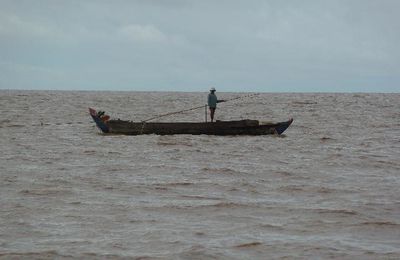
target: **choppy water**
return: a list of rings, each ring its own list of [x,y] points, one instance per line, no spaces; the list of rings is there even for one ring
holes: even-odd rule
[[[253,259],[288,258],[399,259],[400,252],[400,94],[262,94],[256,97],[221,104],[215,115],[220,120],[247,118],[271,121],[296,120],[283,136],[251,136],[229,137],[207,136],[102,136],[90,119],[87,110],[89,106],[106,111],[114,118],[142,120],[153,115],[204,104],[207,93],[167,93],[14,91],[0,90],[0,258],[89,258],[188,259]],[[204,110],[200,110],[163,120],[204,121]],[[231,98],[240,94],[218,93],[219,98]]]

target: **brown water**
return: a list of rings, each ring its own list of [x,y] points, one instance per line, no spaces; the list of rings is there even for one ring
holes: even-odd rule
[[[283,136],[155,136],[105,136],[99,133],[86,111],[89,106],[106,111],[114,118],[142,120],[157,114],[193,107],[205,103],[206,93],[169,93],[14,91],[0,90],[0,235],[0,258],[89,258],[192,259],[277,259],[284,258],[399,259],[400,252],[400,94],[262,94],[251,99],[246,98],[221,104],[216,113],[217,119],[223,120],[247,118],[271,121],[284,121],[293,116],[294,122]],[[204,121],[204,109],[164,119],[168,121]],[[219,98],[227,99],[246,94],[218,93]]]

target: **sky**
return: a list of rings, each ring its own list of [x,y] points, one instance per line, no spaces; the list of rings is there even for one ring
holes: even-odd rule
[[[135,91],[207,91],[211,86],[222,92],[400,92],[400,0],[135,0],[0,0],[0,89],[21,89]]]

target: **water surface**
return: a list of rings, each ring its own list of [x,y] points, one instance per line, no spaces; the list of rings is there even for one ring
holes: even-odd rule
[[[101,257],[120,258],[126,257],[156,259],[244,259],[287,258],[400,259],[400,94],[264,94],[220,104],[215,115],[219,120],[254,119],[265,121],[284,121],[293,116],[294,122],[283,136],[195,136],[187,135],[165,136],[148,135],[138,136],[101,135],[88,115],[88,106],[103,110],[114,118],[141,120],[160,114],[205,104],[207,93],[100,92],[18,91],[0,90],[0,107],[2,114],[0,121],[0,258],[97,258]],[[204,121],[204,109],[160,119],[160,121]],[[218,93],[219,98],[227,99],[246,94]]]

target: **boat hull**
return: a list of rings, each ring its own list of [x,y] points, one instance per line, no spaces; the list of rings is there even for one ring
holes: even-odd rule
[[[94,109],[90,109],[90,113],[98,128],[104,133],[131,135],[153,134],[160,135],[173,135],[177,134],[200,135],[253,135],[282,134],[290,125],[293,121],[293,118],[285,122],[261,124],[256,120],[223,121],[198,123],[186,122],[172,123],[134,122],[122,120],[110,120],[104,121],[99,117]]]

